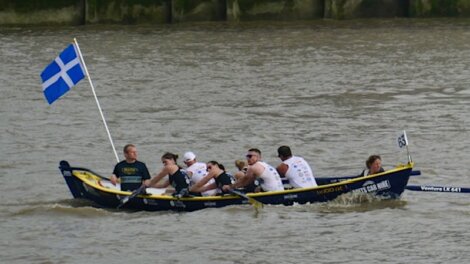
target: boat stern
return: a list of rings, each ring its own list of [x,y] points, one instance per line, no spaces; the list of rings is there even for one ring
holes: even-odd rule
[[[74,178],[72,173],[72,169],[70,165],[67,161],[63,160],[59,162],[59,168],[63,176],[65,181],[69,188],[74,198],[80,198],[84,196],[80,190],[80,188],[77,184],[77,182]]]

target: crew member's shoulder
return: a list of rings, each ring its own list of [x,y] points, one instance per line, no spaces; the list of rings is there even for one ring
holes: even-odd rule
[[[135,164],[141,166],[146,166],[146,164],[144,162],[137,160],[136,159]]]

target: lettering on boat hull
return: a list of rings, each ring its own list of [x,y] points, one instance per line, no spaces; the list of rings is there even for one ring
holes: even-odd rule
[[[181,208],[185,208],[187,206],[181,201],[175,200],[177,201],[170,201],[170,205],[173,207]]]
[[[363,187],[356,189],[351,192],[355,193],[371,193],[379,191],[386,190],[391,188],[391,185],[389,181],[387,180],[386,180],[376,183],[372,181],[368,181],[363,184]]]
[[[148,205],[152,205],[156,206],[159,205],[158,201],[154,199],[148,199],[144,198],[143,201],[144,204]]]
[[[322,189],[317,191],[318,196],[319,195],[322,195],[335,192],[339,192],[344,190],[344,186],[334,186],[336,187],[331,187]]]
[[[289,195],[285,195],[284,198],[286,200],[293,200],[299,197],[298,196],[297,194],[287,194]]]

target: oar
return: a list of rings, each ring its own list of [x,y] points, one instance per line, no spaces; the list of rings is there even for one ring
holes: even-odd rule
[[[405,189],[413,191],[433,192],[442,192],[461,193],[470,193],[470,188],[459,187],[439,186],[430,186],[410,185],[406,185]]]
[[[262,209],[264,205],[260,202],[255,199],[248,196],[244,193],[240,192],[241,191],[231,189],[231,190],[228,191],[233,194],[241,197],[249,201],[249,203],[253,205],[254,206],[256,210]]]
[[[117,208],[119,209],[121,207],[129,201],[134,198],[138,195],[144,193],[146,187],[143,183],[140,187],[132,192],[131,195],[124,197],[120,200],[120,203]]]

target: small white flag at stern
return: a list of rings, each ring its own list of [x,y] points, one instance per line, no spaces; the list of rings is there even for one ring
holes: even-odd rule
[[[408,140],[406,135],[406,131],[404,130],[403,129],[403,133],[399,136],[397,140],[398,146],[399,148],[403,148],[407,146],[408,146]]]

